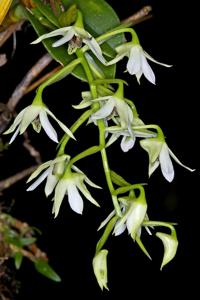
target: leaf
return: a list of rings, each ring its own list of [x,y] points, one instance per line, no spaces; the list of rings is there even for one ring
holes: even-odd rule
[[[34,264],[37,271],[46,277],[56,282],[60,282],[61,280],[60,276],[52,269],[46,261],[40,259],[36,259],[38,260],[34,261]]]
[[[23,258],[23,256],[21,252],[16,252],[14,256],[15,266],[17,270],[21,267],[22,262]]]
[[[49,4],[45,4],[39,0],[33,0],[33,1],[36,5],[36,6],[41,13],[43,15],[47,18],[46,19],[58,28],[60,27],[60,26],[59,22],[57,18],[54,14],[52,10],[50,5]]]
[[[36,238],[32,237],[28,238],[23,237],[25,238],[19,238],[19,241],[22,247],[25,246],[32,244],[36,241]]]

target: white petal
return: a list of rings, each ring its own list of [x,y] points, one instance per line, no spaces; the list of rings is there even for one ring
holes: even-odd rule
[[[32,185],[31,184],[27,190],[28,191],[32,191],[39,186],[42,181],[44,181],[44,179],[48,176],[49,172],[49,167],[46,171],[41,174],[41,176],[39,176],[39,177]]]
[[[153,172],[157,169],[160,164],[160,163],[158,159],[152,163],[150,161],[149,164],[148,172],[149,178],[153,173]]]
[[[23,117],[23,115],[25,111],[27,108],[26,108],[22,110],[16,117],[13,123],[9,128],[9,129],[4,132],[4,134],[8,134],[14,131],[20,123]]]
[[[42,171],[50,166],[52,162],[52,160],[51,160],[49,161],[48,161],[40,165],[31,175],[28,179],[27,182],[28,183],[31,181],[41,173]]]
[[[31,105],[29,106],[28,106],[24,112],[22,120],[20,126],[20,134],[23,134],[24,132],[27,128],[32,122],[32,121],[36,119],[36,118],[39,114],[41,110],[42,108],[43,110],[43,107],[38,105]]]
[[[169,153],[168,148],[166,143],[163,143],[163,145],[160,154],[159,158],[160,162],[161,170],[163,175],[167,181],[171,182],[174,178],[174,170],[173,166]]]
[[[117,222],[115,226],[116,226],[116,229],[114,229],[114,235],[117,236],[121,235],[126,229],[126,225],[124,224],[119,225],[121,226],[117,226]]]
[[[77,182],[77,186],[79,189],[88,200],[95,205],[99,207],[100,205],[98,203],[92,196],[83,182]]]
[[[75,35],[74,30],[69,30],[64,36],[52,44],[52,47],[58,47],[66,43],[72,39],[74,35]]]
[[[190,171],[193,172],[196,170],[194,169],[192,169],[188,167],[182,163],[181,162],[175,155],[171,150],[171,148],[170,150],[168,146],[168,150],[169,152],[171,157],[180,165]]]
[[[14,133],[11,138],[9,142],[10,145],[16,138],[19,133],[20,129],[20,126],[19,126]]]
[[[54,175],[52,174],[52,170],[50,174],[49,172],[47,179],[45,187],[45,194],[47,198],[51,193],[52,193],[55,188],[57,183],[58,183],[58,178]],[[53,166],[52,169],[53,171]]]
[[[101,106],[103,107],[99,109],[96,113],[92,114],[91,119],[94,120],[103,119],[109,116],[112,112],[114,108],[115,100],[114,102],[113,98],[110,98],[105,105]]]
[[[44,34],[39,37],[34,41],[30,44],[36,44],[47,38],[54,37],[59,35],[63,35],[72,28],[71,27],[71,26],[68,27],[60,28],[53,31],[49,33],[45,34]]]
[[[70,206],[72,210],[79,214],[82,214],[83,210],[83,202],[82,198],[79,193],[77,188],[73,182],[70,182],[68,185],[68,199]]]
[[[102,51],[99,45],[95,39],[96,38],[90,37],[92,38],[84,39],[83,40],[83,41],[89,48],[98,59],[101,63],[105,65],[106,63],[106,61],[102,54]]]
[[[55,214],[55,218],[56,218],[59,212],[61,204],[67,191],[68,187],[68,181],[65,179],[61,179],[58,183],[55,189],[55,195],[53,207],[53,213]]]
[[[143,54],[141,58],[142,66],[142,70],[144,75],[147,79],[148,80],[153,84],[155,84],[155,75],[152,69],[148,63],[147,60]]]
[[[120,145],[123,152],[127,152],[134,146],[135,142],[136,139],[133,139],[133,138],[129,136],[127,137],[128,136],[123,136],[122,141],[121,139],[121,143]]]
[[[160,62],[156,60],[145,51],[143,49],[143,52],[147,59],[148,59],[157,64],[167,67],[172,67],[172,65],[165,64]]]
[[[49,119],[48,119],[46,111],[42,110],[41,109],[39,116],[41,124],[44,130],[50,139],[57,143],[58,143],[58,141],[57,134],[55,130],[49,121]]]
[[[130,54],[127,65],[127,69],[130,74],[133,75],[137,74],[141,69],[141,47],[139,46],[133,46],[131,49]]]
[[[103,188],[93,182],[86,176],[85,175],[85,179],[84,179],[86,183],[95,188],[101,189]]]
[[[63,130],[66,134],[68,134],[71,138],[75,139],[74,135],[73,134],[67,127],[68,126],[66,126],[60,121],[56,118],[56,117],[50,110],[46,108],[46,112],[54,119]]]

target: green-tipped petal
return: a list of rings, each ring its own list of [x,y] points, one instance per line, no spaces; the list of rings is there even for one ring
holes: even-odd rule
[[[144,139],[140,141],[140,144],[142,148],[146,151],[147,151],[148,155],[149,155],[149,159],[150,163],[151,163],[155,162],[158,158],[163,145],[163,141],[161,141],[155,138],[151,138],[147,139]]]
[[[58,124],[63,130],[66,134],[68,134],[71,138],[75,139],[74,135],[73,134],[68,127],[64,125],[61,121],[58,120],[55,116],[50,110],[46,108],[47,115],[48,113]]]
[[[56,218],[59,212],[61,204],[67,191],[68,185],[67,186],[67,181],[65,179],[61,179],[58,183],[55,189],[55,195],[53,207],[53,212],[55,216],[55,218]]]
[[[50,166],[52,162],[52,160],[50,160],[40,165],[31,175],[28,179],[27,182],[28,183],[38,176],[41,172]]]
[[[43,108],[42,106],[38,105],[29,105],[24,112],[22,120],[20,126],[20,134],[23,134],[24,132],[31,123],[38,117],[40,112]]]
[[[25,111],[27,108],[26,108],[22,110],[16,117],[13,123],[8,129],[8,130],[5,131],[4,134],[9,134],[13,132],[14,130],[15,132],[15,130],[20,123],[23,117],[23,115]]]

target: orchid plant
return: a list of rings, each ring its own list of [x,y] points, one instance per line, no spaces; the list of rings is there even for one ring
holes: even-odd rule
[[[32,44],[43,43],[53,58],[61,64],[62,68],[39,86],[33,103],[29,105],[18,114],[13,123],[4,133],[8,134],[15,132],[9,143],[14,141],[18,134],[23,134],[31,123],[35,131],[40,132],[41,126],[50,139],[57,143],[57,153],[55,157],[39,166],[37,170],[28,178],[28,183],[32,182],[26,191],[32,191],[45,181],[44,191],[47,198],[54,193],[52,210],[54,217],[58,217],[62,202],[68,200],[70,208],[76,213],[83,214],[84,198],[101,209],[104,216],[103,203],[93,198],[91,188],[108,189],[112,203],[113,209],[105,220],[101,223],[99,230],[105,227],[104,231],[97,244],[93,260],[94,273],[101,289],[108,288],[107,267],[108,249],[104,247],[112,233],[116,236],[126,232],[136,243],[147,257],[152,258],[142,241],[143,232],[147,231],[149,235],[158,237],[164,245],[164,252],[161,269],[174,258],[178,245],[175,226],[171,222],[153,221],[148,213],[148,196],[145,192],[145,185],[141,183],[134,184],[125,180],[121,175],[110,169],[108,155],[111,148],[118,147],[116,140],[120,139],[120,149],[125,153],[132,150],[137,142],[149,155],[149,177],[153,174],[159,166],[165,179],[170,182],[174,179],[174,168],[171,158],[173,158],[177,163],[190,171],[194,170],[182,164],[168,146],[163,132],[158,124],[147,124],[139,118],[135,105],[132,100],[125,98],[126,82],[118,77],[115,66],[125,58],[126,69],[130,75],[136,76],[139,85],[142,75],[153,85],[156,81],[154,72],[151,66],[151,62],[167,67],[171,66],[159,62],[153,58],[143,49],[135,30],[127,25],[121,25],[117,16],[111,7],[104,0],[80,1],[56,1],[57,13],[51,10],[49,4],[41,0],[35,0],[33,8],[27,9],[19,3],[17,7],[23,17],[29,21],[36,30],[38,37]],[[60,121],[47,107],[43,101],[42,94],[44,89],[48,90],[48,86],[71,74],[88,84],[88,91],[83,91],[80,104],[73,103],[73,109],[85,110],[71,127],[67,120]],[[99,145],[94,145],[74,156],[69,156],[70,150],[69,140],[73,139],[75,144],[80,142],[76,138],[76,131],[86,122],[96,128],[99,139]],[[98,181],[98,185],[92,182],[86,175],[87,170],[79,170],[78,165],[79,161],[96,153],[100,153],[107,186]],[[55,129],[49,121],[48,115],[65,131],[63,136],[60,140]],[[162,231],[156,232],[156,227],[167,228],[169,232]],[[94,7],[98,7],[97,17],[93,15]],[[44,18],[38,18],[41,13]],[[130,166],[126,166],[127,173]],[[133,178],[138,178],[136,173]],[[100,157],[96,156],[99,162]]]

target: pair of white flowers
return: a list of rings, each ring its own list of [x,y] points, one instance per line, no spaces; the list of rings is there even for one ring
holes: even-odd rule
[[[45,39],[50,38],[61,35],[62,37],[57,41],[52,44],[52,47],[58,47],[68,42],[73,41],[74,37],[79,39],[88,46],[88,47],[101,63],[108,66],[116,63],[125,57],[128,57],[128,61],[126,66],[127,70],[131,75],[135,75],[140,84],[140,79],[143,73],[146,78],[149,81],[153,84],[155,84],[155,75],[147,60],[148,59],[153,62],[166,67],[171,67],[171,65],[164,64],[159,62],[153,58],[146,52],[143,49],[139,43],[138,39],[135,41],[128,42],[124,44],[119,46],[115,49],[117,53],[116,57],[108,62],[107,62],[102,53],[102,51],[98,43],[94,37],[88,32],[84,28],[80,27],[76,25],[60,28],[55,30],[49,33],[42,35],[31,44],[35,44],[40,42]],[[72,51],[68,49],[68,53]],[[77,47],[72,52],[76,52],[75,51]]]
[[[55,189],[53,201],[53,207],[52,212],[56,218],[63,200],[66,194],[68,197],[68,201],[70,206],[72,210],[79,214],[82,214],[84,205],[83,200],[79,192],[79,191],[92,203],[97,206],[100,206],[97,202],[92,196],[88,190],[84,182],[93,187],[99,189],[101,188],[90,180],[80,169],[73,165],[71,168],[73,172],[71,171],[64,173],[70,159],[69,155],[62,155],[53,160],[48,161],[43,164],[37,168],[35,172],[29,177],[28,182],[33,180],[38,177],[29,187],[26,191],[32,191],[36,188],[46,179],[45,190],[45,194],[47,197],[52,194]]]

